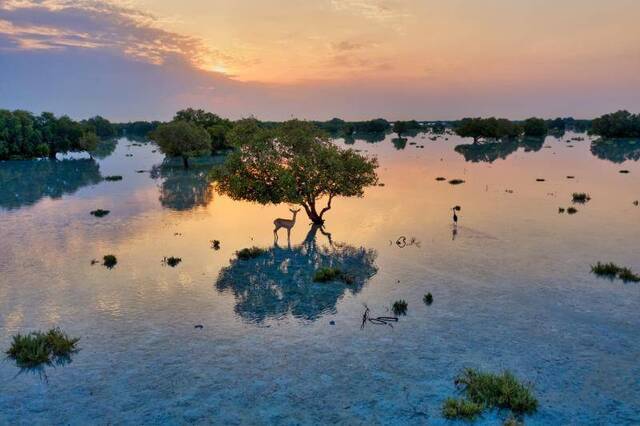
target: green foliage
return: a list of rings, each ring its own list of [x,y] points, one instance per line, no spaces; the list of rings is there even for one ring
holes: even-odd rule
[[[212,153],[217,150],[226,149],[231,147],[227,140],[227,134],[232,127],[232,123],[228,120],[222,118],[215,114],[199,109],[188,108],[184,110],[178,111],[174,117],[173,121],[184,121],[195,125],[206,131],[209,135],[211,143],[211,149]]]
[[[459,185],[465,183],[465,181],[461,179],[455,178],[457,179],[450,179],[448,183],[452,185]]]
[[[394,302],[392,306],[392,310],[395,315],[406,315],[408,307],[408,303],[404,300],[398,300]]]
[[[262,204],[275,203],[301,204],[314,223],[322,223],[324,214],[330,209],[333,198],[339,196],[363,196],[364,188],[377,184],[377,161],[363,156],[353,150],[340,148],[330,142],[325,134],[311,123],[297,120],[288,121],[275,128],[263,128],[253,119],[238,121],[229,135],[229,141],[239,148],[230,154],[222,166],[214,168],[211,174],[219,192],[229,195],[232,199],[254,201]],[[326,207],[319,209],[316,203],[323,198],[327,199]]]
[[[530,385],[521,383],[513,374],[507,371],[500,374],[481,372],[474,369],[466,369],[456,377],[455,382],[457,388],[464,393],[467,399],[488,408],[494,408],[510,410],[517,414],[531,414],[538,410],[538,402],[533,393]]]
[[[114,138],[117,134],[117,130],[116,126],[112,124],[106,119],[98,115],[82,122],[83,125],[99,138],[99,140],[102,140]]]
[[[394,122],[392,127],[392,131],[397,134],[400,139],[409,129],[409,123],[405,121],[397,121],[395,122]]]
[[[313,281],[318,282],[326,282],[340,280],[342,279],[343,273],[341,269],[336,267],[322,267],[315,271]]]
[[[110,212],[109,210],[97,209],[98,210],[91,211],[90,214],[96,217],[100,218],[105,216],[109,214]]]
[[[521,126],[506,119],[497,119],[492,117],[490,118],[465,118],[455,124],[454,131],[461,137],[472,137],[476,143],[480,138],[489,139],[515,138],[521,135],[523,131]]]
[[[523,127],[524,135],[526,136],[539,137],[546,136],[548,132],[547,124],[546,124],[545,120],[538,118],[533,117],[525,120]]]
[[[597,135],[607,138],[636,138],[640,137],[640,114],[633,114],[625,110],[621,110],[614,113],[604,115],[592,121],[591,129],[591,133]]]
[[[621,267],[616,264],[612,262],[606,263],[602,263],[598,261],[596,264],[591,266],[591,272],[598,276],[602,277],[606,277],[610,279],[618,278],[625,282],[640,282],[640,275],[634,273],[630,268],[626,267]]]
[[[626,283],[627,282],[640,282],[640,275],[634,273],[631,269],[626,267],[622,267],[619,271],[618,276],[619,279]]]
[[[572,215],[577,213],[579,211],[574,207],[568,207],[566,211],[567,211],[568,214]]]
[[[106,176],[105,175],[104,180],[109,181],[120,181],[124,178],[122,176],[118,175],[112,175],[110,176]]]
[[[0,109],[0,160],[33,158],[47,155],[54,158],[57,153],[63,153],[71,151],[82,151],[93,139],[89,135],[94,133],[92,129],[65,116],[57,118],[51,113],[45,112],[38,116],[26,111],[18,110],[12,111]]]
[[[236,252],[237,257],[242,260],[247,260],[251,259],[256,258],[266,253],[266,250],[263,249],[255,246],[254,247],[248,248],[244,248]]]
[[[109,269],[112,269],[117,263],[117,259],[115,255],[107,255],[103,256],[103,265]]]
[[[431,293],[428,293],[423,296],[423,302],[427,305],[431,305],[433,302],[433,297]]]
[[[77,351],[76,343],[80,340],[77,338],[71,338],[58,328],[54,328],[45,333],[39,332],[34,332],[24,335],[18,334],[13,336],[13,340],[10,349],[6,352],[9,357],[15,360],[20,367],[27,368],[37,367],[42,364],[50,364],[53,360],[67,357]]]
[[[91,156],[91,152],[95,150],[98,146],[100,142],[99,137],[94,133],[89,132],[85,132],[78,141],[78,147],[80,150],[89,152]]]
[[[442,408],[442,416],[448,419],[458,419],[473,420],[481,414],[483,410],[483,406],[462,398],[457,399],[449,397],[444,402]]]
[[[155,130],[161,123],[158,121],[146,122],[148,121],[137,121],[133,122],[113,124],[116,129],[117,134],[121,134],[125,136],[130,139],[140,139],[140,140],[148,138],[149,134]]]
[[[355,122],[350,123],[353,128],[354,133],[382,133],[386,132],[391,128],[391,124],[387,120],[380,118],[371,120],[367,121]]]
[[[578,203],[583,204],[591,200],[591,197],[586,193],[575,193],[575,191],[572,195],[572,200],[574,203]]]
[[[189,168],[188,158],[206,155],[211,152],[211,139],[208,132],[199,126],[186,121],[174,121],[169,123],[163,124],[150,134],[150,138],[156,142],[163,153],[170,157],[182,157],[184,168]]]

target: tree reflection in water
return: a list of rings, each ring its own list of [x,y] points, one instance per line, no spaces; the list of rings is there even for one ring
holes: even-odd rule
[[[10,210],[32,205],[45,197],[49,197],[53,199],[61,198],[64,194],[73,194],[82,187],[99,183],[102,179],[98,163],[92,159],[66,159],[62,160],[40,159],[36,160],[6,161],[0,162],[0,207]]]
[[[233,259],[228,267],[222,269],[216,283],[216,287],[220,292],[229,291],[233,293],[236,299],[235,312],[245,320],[260,323],[269,319],[280,319],[290,315],[296,318],[313,321],[326,314],[335,313],[338,300],[347,292],[356,295],[377,271],[375,264],[376,252],[362,247],[358,248],[345,244],[332,242],[331,237],[318,226],[312,226],[304,241],[298,246],[282,248],[276,244],[258,258],[247,260]],[[330,266],[340,268],[353,279],[353,283],[347,284],[341,282],[313,283],[313,275],[317,268]],[[319,246],[316,237],[318,231],[326,235],[329,241],[329,246]]]
[[[159,200],[162,206],[169,209],[180,211],[186,211],[201,206],[207,206],[211,201],[213,197],[213,189],[209,180],[208,175],[212,165],[220,163],[224,159],[217,157],[209,157],[205,159],[197,159],[191,163],[191,167],[187,169],[173,160],[166,161],[159,165],[153,167],[150,174],[153,179],[162,179],[159,188],[160,193]]]
[[[545,139],[543,138],[525,137],[520,139],[507,139],[499,141],[457,145],[454,149],[458,153],[462,154],[467,162],[486,162],[491,163],[498,159],[505,159],[520,148],[523,147],[525,152],[536,152],[542,149]]]
[[[598,158],[606,160],[615,163],[622,163],[626,161],[636,161],[640,160],[640,140],[628,139],[599,139],[592,142],[590,149],[592,154]]]

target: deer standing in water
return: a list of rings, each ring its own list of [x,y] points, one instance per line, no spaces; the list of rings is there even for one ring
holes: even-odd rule
[[[275,229],[274,230],[274,237],[276,242],[278,240],[278,236],[277,232],[280,228],[284,228],[287,230],[287,234],[288,242],[290,239],[290,233],[292,229],[296,222],[296,218],[297,214],[300,210],[300,209],[295,210],[289,209],[293,214],[292,219],[278,218],[274,220]]]

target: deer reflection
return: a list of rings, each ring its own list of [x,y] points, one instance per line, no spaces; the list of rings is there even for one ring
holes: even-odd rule
[[[276,243],[262,255],[254,259],[245,260],[233,259],[228,267],[222,269],[216,283],[219,292],[230,291],[236,298],[235,312],[245,320],[259,323],[269,319],[281,319],[290,315],[296,318],[313,321],[325,314],[335,312],[338,300],[346,293],[357,294],[377,271],[375,264],[376,252],[362,247],[357,248],[346,244],[334,243],[330,234],[316,224],[311,229],[302,243],[292,248],[282,248]],[[313,282],[314,272],[321,267],[338,267],[354,279],[348,285],[340,282],[318,283]],[[318,244],[317,237],[318,231],[327,238],[328,246]]]

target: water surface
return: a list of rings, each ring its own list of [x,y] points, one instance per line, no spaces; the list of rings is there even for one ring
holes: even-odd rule
[[[188,172],[167,162],[153,145],[120,140],[95,158],[0,163],[0,348],[8,348],[12,334],[57,326],[80,338],[80,350],[69,365],[22,372],[9,359],[0,362],[0,424],[168,423],[283,424],[446,424],[439,414],[442,400],[455,393],[453,378],[464,366],[496,371],[508,369],[533,383],[540,402],[540,412],[526,419],[527,424],[637,424],[640,420],[640,285],[594,278],[588,265],[611,260],[639,271],[640,209],[632,204],[640,197],[640,151],[615,144],[592,149],[590,139],[568,141],[577,135],[567,134],[562,138],[475,146],[454,136],[393,141],[391,137],[349,141],[349,146],[379,157],[382,186],[368,189],[363,199],[336,199],[324,229],[314,228],[300,215],[288,245],[284,231],[274,245],[272,220],[290,215],[287,206],[260,206],[219,196],[206,182],[206,170],[222,158],[203,159]],[[366,304],[374,315],[390,315],[390,305],[399,298],[409,302],[408,314],[392,327],[359,324]],[[353,285],[311,283],[315,267],[343,264],[355,278]],[[558,214],[558,208],[571,206],[571,193],[586,191],[593,198],[574,215]],[[246,262],[236,260],[235,251],[252,245],[267,249],[265,256]],[[106,254],[116,254],[119,264],[112,270],[90,263]],[[451,206],[462,206],[456,234],[451,225]],[[169,255],[183,258],[175,269],[162,264]],[[100,208],[112,211],[106,218],[95,218],[88,212]],[[435,180],[439,176],[466,180],[457,186]],[[500,417],[489,413],[478,424],[498,424]],[[427,308],[421,298],[431,291],[435,302]],[[122,182],[103,181],[108,175],[123,175]],[[220,250],[212,249],[211,240],[220,240]]]

